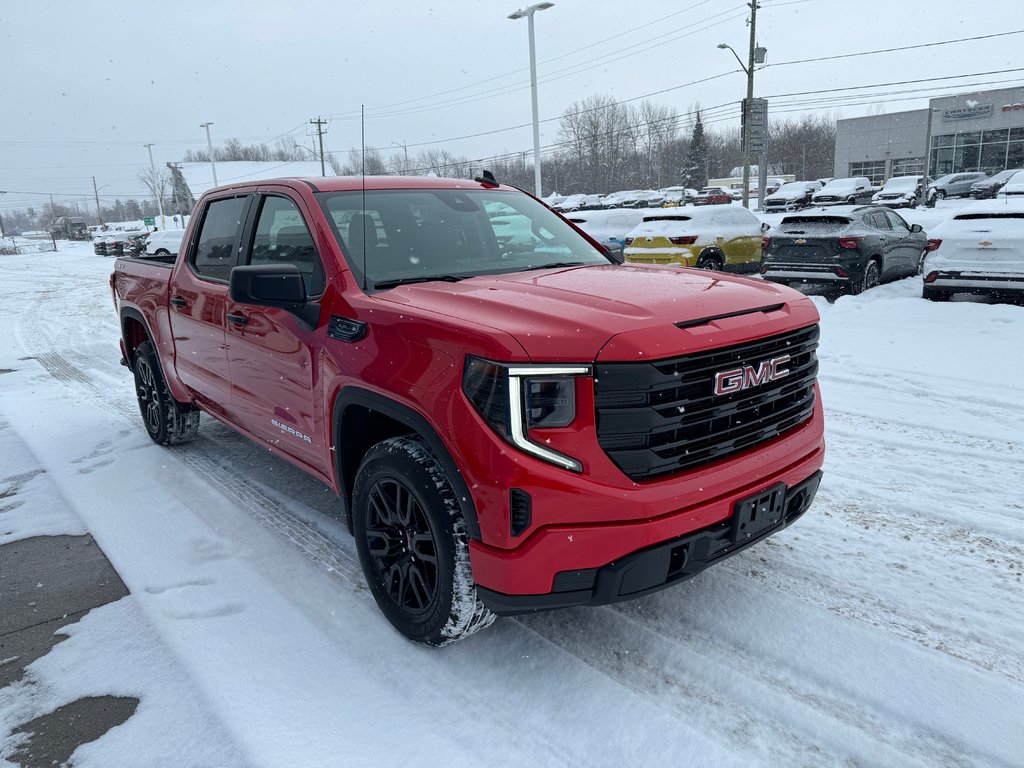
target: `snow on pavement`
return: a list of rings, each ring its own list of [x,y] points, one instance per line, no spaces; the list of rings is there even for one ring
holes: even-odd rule
[[[195,443],[170,450],[153,445],[141,427],[129,373],[118,365],[117,328],[106,281],[113,261],[94,256],[88,244],[63,244],[60,253],[0,257],[0,371],[0,438],[12,430],[18,439],[0,442],[0,480],[27,472],[19,445],[27,446],[60,496],[73,507],[67,532],[91,532],[133,594],[69,628],[75,635],[28,669],[46,681],[60,652],[81,654],[81,670],[62,675],[63,693],[96,694],[119,628],[125,638],[154,638],[173,658],[133,687],[144,703],[134,718],[74,755],[84,766],[123,763],[123,729],[147,730],[159,744],[159,727],[138,714],[179,685],[211,712],[212,726],[253,766],[437,763],[460,765],[675,765],[698,754],[703,765],[1016,766],[1024,752],[1024,534],[1020,471],[1024,463],[1024,362],[1020,357],[1024,307],[968,301],[934,304],[920,300],[920,279],[909,279],[828,304],[822,298],[821,378],[828,448],[823,485],[812,511],[791,528],[685,584],[641,600],[595,609],[576,609],[499,621],[492,629],[443,651],[422,650],[401,639],[380,615],[364,586],[336,498],[321,484],[207,418]],[[25,504],[0,516],[0,538],[60,532],[61,520],[24,520]],[[110,672],[110,693],[122,692],[124,673]],[[13,724],[0,719],[0,758]]]

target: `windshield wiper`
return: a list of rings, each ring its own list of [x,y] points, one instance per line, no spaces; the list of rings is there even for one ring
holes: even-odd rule
[[[574,262],[559,262],[534,266],[526,267],[521,271],[532,271],[542,269],[561,268],[581,266],[586,266],[585,262],[576,261]]]
[[[374,289],[384,289],[391,288],[406,284],[422,283],[435,281],[452,282],[458,282],[472,276],[470,275],[435,275],[433,276],[420,276],[378,281],[373,284]]]

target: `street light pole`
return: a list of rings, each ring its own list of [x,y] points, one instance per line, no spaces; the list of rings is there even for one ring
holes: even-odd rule
[[[166,228],[162,203],[162,195],[159,188],[159,180],[156,169],[152,151],[153,142],[142,145],[148,149],[152,176],[153,189],[158,205],[158,210],[161,221],[161,227]]]
[[[210,126],[214,123],[210,122],[206,122],[199,125],[199,127],[205,128],[208,142],[208,146],[209,158],[213,176],[214,186],[219,186],[216,171],[214,157],[213,147],[210,132]]]
[[[519,10],[510,15],[508,19],[517,20],[525,16],[528,20],[529,46],[531,85],[534,157],[535,195],[540,198],[542,194],[541,163],[540,150],[538,104],[535,44],[534,16],[536,11],[543,10],[554,6],[553,2],[541,2]]]
[[[724,43],[719,44],[717,48],[730,50],[736,58],[747,79],[747,88],[746,99],[744,103],[743,128],[744,162],[743,175],[743,189],[742,198],[744,207],[749,208],[749,203],[751,155],[750,139],[751,127],[751,110],[753,101],[754,85],[754,71],[756,40],[756,13],[758,6],[757,0],[752,0],[748,5],[751,9],[751,14],[749,22],[750,32],[748,63],[746,67],[734,49],[730,46]]]

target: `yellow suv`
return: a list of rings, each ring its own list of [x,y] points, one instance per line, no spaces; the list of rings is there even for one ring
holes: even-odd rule
[[[624,255],[626,263],[638,263],[687,266],[752,274],[760,268],[767,227],[745,208],[733,205],[699,207],[689,206],[661,211],[644,216],[642,223],[630,232],[625,241]]]

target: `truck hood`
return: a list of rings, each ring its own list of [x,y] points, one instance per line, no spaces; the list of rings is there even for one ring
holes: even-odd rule
[[[579,361],[649,358],[679,355],[696,348],[692,330],[704,324],[697,322],[711,319],[735,332],[742,325],[751,339],[817,321],[817,313],[810,301],[797,292],[768,282],[701,270],[633,265],[610,265],[542,270],[471,278],[455,283],[433,282],[401,286],[375,297],[411,310],[415,308],[503,330],[515,337],[533,361]],[[778,330],[764,327],[764,309],[771,309]],[[704,326],[702,343],[706,348],[708,327]]]

